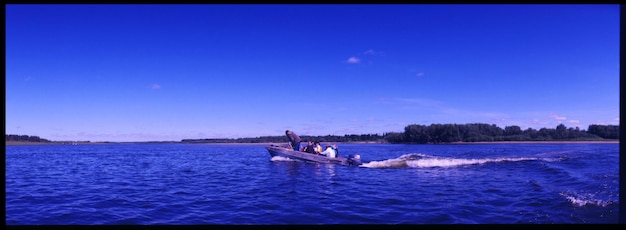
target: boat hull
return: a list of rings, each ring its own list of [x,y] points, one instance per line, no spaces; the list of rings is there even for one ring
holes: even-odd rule
[[[321,163],[333,164],[344,165],[359,165],[362,163],[357,159],[351,157],[347,158],[341,157],[331,158],[327,156],[292,150],[281,146],[272,145],[266,147],[272,157],[277,156],[298,160]]]

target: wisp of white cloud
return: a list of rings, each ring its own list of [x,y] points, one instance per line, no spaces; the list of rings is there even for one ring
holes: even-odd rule
[[[381,56],[382,56],[386,55],[381,51],[375,51],[372,49],[370,49],[362,53],[365,55]]]
[[[149,87],[152,89],[156,90],[161,88],[161,86],[160,85],[155,83],[156,84],[153,84]]]
[[[557,120],[565,120],[568,118],[554,114],[552,115],[551,116],[551,117]]]
[[[361,62],[359,61],[361,60],[356,57],[350,57],[349,59],[348,57],[347,63],[351,64],[355,64]]]
[[[530,124],[537,125],[545,125],[549,123],[545,121],[541,121],[537,119],[533,119],[530,123]]]

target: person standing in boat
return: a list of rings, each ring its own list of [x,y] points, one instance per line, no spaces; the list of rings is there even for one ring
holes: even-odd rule
[[[300,144],[301,140],[299,136],[293,132],[289,130],[286,130],[286,136],[288,137],[290,144],[290,145],[294,151],[299,151],[300,149]]]

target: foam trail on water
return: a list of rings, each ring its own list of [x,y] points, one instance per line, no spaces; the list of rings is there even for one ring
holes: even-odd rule
[[[275,156],[271,158],[271,161],[296,161],[296,160],[285,157],[277,156]]]
[[[496,162],[505,162],[528,161],[537,160],[537,158],[527,158],[523,157],[517,158],[505,158],[507,157],[496,158],[474,159],[458,158],[436,157],[423,154],[406,154],[397,158],[378,161],[373,161],[363,164],[362,167],[375,168],[404,168],[408,167],[417,168],[442,167],[452,167],[468,165],[481,164]]]
[[[594,198],[593,194],[582,195],[574,193],[569,193],[561,192],[560,195],[564,197],[571,203],[576,206],[580,207],[588,205],[598,206],[601,207],[605,207],[614,203],[614,202],[610,201],[606,201],[599,199]]]
[[[503,162],[512,162],[523,161],[536,160],[536,158],[497,158],[475,159],[467,159],[445,158],[435,158],[431,159],[427,159],[407,161],[407,165],[411,167],[427,168],[428,167],[451,167],[469,165],[490,163]]]
[[[418,153],[416,154],[406,154],[394,159],[390,159],[379,161],[371,161],[367,163],[362,164],[361,167],[376,168],[403,168],[408,167],[407,162],[407,160],[415,159],[419,159],[424,157],[427,155]]]
[[[406,160],[398,159],[387,159],[389,160],[377,161],[373,161],[366,163],[362,164],[361,167],[376,168],[404,168],[408,167],[407,162]]]

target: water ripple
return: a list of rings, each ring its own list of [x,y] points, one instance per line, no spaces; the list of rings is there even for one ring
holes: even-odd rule
[[[7,225],[38,224],[54,225],[77,224],[276,224],[379,224],[566,223],[616,223],[619,200],[618,148],[607,145],[582,147],[574,151],[567,145],[343,145],[343,153],[356,152],[383,165],[393,160],[406,162],[404,167],[349,167],[272,159],[262,146],[137,144],[113,145],[73,146],[7,147],[6,162],[6,221]],[[414,164],[431,166],[409,167]]]

